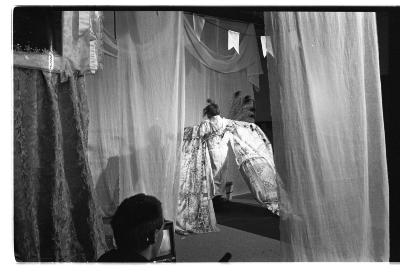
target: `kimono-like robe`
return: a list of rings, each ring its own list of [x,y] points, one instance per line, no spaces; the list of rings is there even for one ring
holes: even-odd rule
[[[214,197],[218,195],[224,195],[226,191],[225,188],[227,168],[228,145],[231,139],[231,132],[226,132],[226,128],[229,122],[229,120],[223,118],[218,115],[208,120],[203,121],[200,125],[199,129],[200,135],[205,141],[208,149],[213,177],[214,182],[210,184],[211,188],[210,189],[211,196]]]
[[[212,200],[215,195],[225,194],[225,183],[226,163],[229,143],[232,147],[239,170],[256,200],[263,206],[274,213],[279,215],[278,194],[280,179],[276,171],[270,142],[260,128],[252,123],[230,120],[217,116],[203,122],[199,125],[185,128],[181,161],[181,172],[178,196],[178,204],[176,222],[176,228],[178,232],[185,232],[200,233],[218,231]]]

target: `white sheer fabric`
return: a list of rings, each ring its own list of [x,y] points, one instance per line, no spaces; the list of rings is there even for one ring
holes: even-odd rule
[[[207,19],[208,22],[215,21],[214,26],[211,30],[214,41],[218,46],[216,49],[211,48],[199,38],[187,16],[184,20],[185,27],[186,41],[185,45],[188,52],[198,60],[205,66],[220,73],[234,73],[245,69],[249,82],[259,87],[259,75],[262,71],[260,61],[258,54],[257,41],[256,41],[254,25],[213,19]],[[224,36],[220,38],[230,30],[237,30],[242,36],[240,43],[240,54],[233,50],[232,50],[230,54],[223,52],[227,52],[227,40],[224,40]],[[206,37],[210,38],[210,33],[206,28],[203,38]],[[213,25],[212,23],[208,23],[208,25]]]
[[[111,216],[120,202],[126,197],[136,193],[143,192],[157,196],[163,201],[167,217],[173,219],[176,202],[176,186],[178,179],[180,147],[183,126],[191,126],[199,124],[202,119],[202,110],[206,104],[206,99],[210,97],[220,105],[222,114],[227,116],[231,107],[234,92],[241,90],[243,95],[253,96],[253,84],[258,85],[258,74],[262,73],[253,25],[207,19],[201,37],[202,42],[189,40],[191,23],[183,20],[183,14],[176,12],[122,12],[116,12],[116,29],[118,44],[118,59],[104,54],[104,69],[86,77],[90,115],[89,138],[89,157],[97,194],[104,216]],[[249,191],[238,170],[232,156],[228,168],[228,179],[235,181],[234,192]],[[227,51],[227,29],[231,29],[251,36],[241,36],[241,58],[233,50]],[[194,56],[190,53],[194,49],[198,50],[204,48]]]
[[[191,16],[186,15],[184,22],[185,31],[186,67],[186,102],[185,125],[188,126],[199,124],[202,119],[202,110],[206,104],[206,99],[211,98],[219,105],[222,115],[227,117],[232,104],[233,94],[240,89],[244,95],[254,96],[253,85],[259,87],[259,75],[263,73],[262,71],[255,33],[254,25],[216,19],[207,17],[201,36],[201,41],[198,40],[192,26]],[[236,53],[233,49],[227,50],[228,43],[227,34],[228,29],[236,31],[241,33],[240,55]]]
[[[269,56],[268,60],[276,165],[285,185],[281,193],[281,239],[284,259],[299,261],[387,261],[389,256],[388,231],[388,184],[378,58],[377,31],[374,13],[312,13],[274,12],[265,14],[266,34],[272,36],[275,58]]]
[[[258,87],[258,79],[262,71],[255,33],[253,25],[207,17],[204,27],[201,34],[201,41],[198,40],[192,26],[192,15],[186,15],[184,20],[185,34],[186,83],[185,116],[185,126],[191,126],[198,125],[202,119],[202,110],[207,105],[206,101],[207,97],[212,99],[219,105],[222,117],[229,117],[229,112],[231,108],[234,93],[240,89],[243,95],[249,95],[254,98],[253,85]],[[227,181],[235,181],[233,190],[233,195],[249,192],[248,188],[237,169],[232,152],[229,151],[227,167]],[[241,33],[240,42],[240,55],[237,54],[234,49],[228,50],[228,39],[227,37],[228,29],[236,31]]]
[[[118,46],[118,59],[105,56],[103,71],[99,71],[95,76],[87,76],[87,87],[90,115],[89,138],[89,157],[97,194],[105,216],[112,216],[117,205],[125,198],[140,192],[156,196],[162,201],[166,219],[174,219],[177,200],[177,186],[179,181],[181,144],[184,124],[185,94],[185,72],[183,40],[183,16],[181,12],[132,12],[116,11],[116,23]]]

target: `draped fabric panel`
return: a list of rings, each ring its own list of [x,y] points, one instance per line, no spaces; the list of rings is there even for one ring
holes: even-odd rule
[[[95,72],[102,65],[103,51],[103,26],[102,22],[103,16],[102,12],[98,11],[63,11],[63,27],[62,34],[63,48],[62,52],[64,58],[68,59],[73,70],[77,70],[83,73],[88,71]]]
[[[185,101],[185,69],[182,12],[174,12],[148,11],[150,12],[116,11],[116,27],[118,51],[118,58],[104,55],[104,69],[97,72],[94,76],[86,75],[90,116],[89,133],[89,147],[90,165],[94,175],[96,190],[104,216],[112,216],[119,203],[127,197],[141,192],[155,196],[162,202],[165,218],[173,220],[175,216],[179,178],[180,158],[184,123]]]
[[[245,69],[248,79],[248,81],[258,87],[259,87],[259,75],[262,71],[258,51],[255,30],[253,24],[235,23],[227,21],[220,22],[218,19],[213,29],[218,34],[227,34],[228,30],[240,30],[242,37],[239,47],[241,55],[232,49],[231,53],[226,53],[227,49],[226,45],[220,42],[228,42],[222,36],[217,38],[216,43],[225,46],[224,48],[220,47],[216,49],[208,47],[206,43],[198,39],[197,35],[188,17],[184,17],[185,35],[185,46],[189,53],[209,69],[222,73],[234,73]],[[208,36],[207,27],[204,31]],[[208,19],[208,22],[215,21],[211,19]]]
[[[188,126],[199,124],[202,119],[202,110],[206,104],[206,99],[211,98],[220,106],[221,114],[227,118],[232,102],[235,91],[241,90],[243,95],[247,95],[254,96],[253,84],[258,89],[259,75],[263,73],[262,71],[254,27],[252,24],[247,24],[216,19],[207,17],[201,36],[201,40],[197,39],[195,32],[192,26],[191,16],[185,16],[184,25],[185,29],[186,87],[186,102],[185,125]],[[236,31],[241,33],[240,55],[233,49],[227,50],[228,40],[227,34],[229,29]]]
[[[145,192],[160,197],[166,205],[166,213],[172,219],[177,193],[174,185],[179,177],[179,154],[174,153],[180,149],[183,126],[199,124],[202,118],[202,111],[208,97],[213,98],[220,106],[222,114],[228,115],[232,102],[234,92],[241,89],[244,95],[248,94],[253,96],[253,84],[248,81],[258,79],[258,75],[248,75],[254,72],[262,73],[256,45],[256,37],[244,36],[242,41],[251,40],[241,52],[249,62],[235,72],[221,73],[206,66],[189,52],[188,37],[190,22],[183,22],[183,13],[153,12],[116,12],[117,25],[118,53],[117,59],[105,54],[103,60],[104,68],[93,75],[86,75],[90,115],[89,138],[89,156],[97,193],[104,216],[112,216],[119,203],[126,197],[134,193]],[[215,59],[227,57],[237,57],[229,63],[225,61],[225,65],[234,68],[238,58],[233,50],[227,51],[227,28],[242,32],[254,32],[254,27],[248,25],[219,21],[224,30],[206,22],[202,34],[202,40]],[[231,158],[229,172],[230,180],[241,180],[243,190],[248,190],[238,171],[233,158]],[[239,187],[237,182],[235,188]]]
[[[93,261],[104,251],[105,243],[94,196],[92,180],[87,157],[87,138],[88,112],[83,79],[74,74],[67,82],[60,83],[61,74],[19,67],[14,67],[14,245],[16,259],[22,261]]]
[[[206,17],[206,21],[199,41],[192,26],[192,15],[186,15],[184,20],[185,42],[186,77],[185,122],[185,127],[197,125],[201,122],[203,116],[202,113],[203,108],[207,105],[206,101],[209,97],[218,104],[223,117],[229,117],[229,112],[232,106],[233,96],[236,91],[241,90],[243,96],[248,95],[254,98],[254,91],[258,86],[259,75],[262,71],[255,33],[254,26],[250,24],[229,21]],[[233,154],[230,150],[228,157],[227,168],[227,181],[235,181],[233,188],[233,195],[245,193],[249,192],[246,184],[237,169]],[[238,55],[234,49],[228,50],[228,30],[233,30],[240,33],[240,55]]]
[[[95,186],[96,196],[99,202],[103,216],[112,216],[119,204],[119,182],[120,178],[119,165],[119,156],[122,132],[121,100],[117,88],[118,81],[117,62],[116,58],[104,55],[104,66],[103,70],[99,70],[95,75],[86,75],[85,79],[87,91],[90,121],[89,122],[89,142],[88,155],[93,178]]]
[[[265,14],[266,33],[271,36],[275,57],[268,56],[268,63],[276,163],[284,185],[281,191],[281,243],[284,259],[298,261],[387,261],[389,256],[388,233],[388,184],[378,58],[377,31],[374,13],[273,12]]]

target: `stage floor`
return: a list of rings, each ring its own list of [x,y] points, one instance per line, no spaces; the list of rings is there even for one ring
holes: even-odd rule
[[[279,222],[279,217],[268,212],[265,208],[261,208],[250,193],[237,196],[234,196],[228,204],[222,208],[216,210],[216,216],[220,232],[183,236],[175,234],[177,262],[217,262],[227,251],[232,254],[231,262],[273,262],[280,261]]]

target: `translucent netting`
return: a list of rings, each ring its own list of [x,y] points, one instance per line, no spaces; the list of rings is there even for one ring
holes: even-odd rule
[[[131,12],[117,11],[116,16],[116,28],[118,36],[118,59],[105,55],[104,60],[104,70],[99,72],[94,76],[86,76],[90,116],[89,137],[89,157],[97,194],[105,216],[112,216],[117,205],[126,197],[141,192],[158,197],[163,203],[165,218],[174,219],[176,204],[176,185],[178,184],[182,135],[184,124],[185,93],[184,82],[184,54],[182,12]]]
[[[266,32],[272,39],[275,56],[268,59],[276,164],[284,184],[281,193],[281,237],[284,259],[299,261],[387,261],[389,256],[388,219],[388,185],[378,57],[377,33],[374,13],[312,13],[274,12],[265,14]]]
[[[234,91],[242,90],[244,94],[253,95],[253,84],[258,85],[258,74],[262,73],[255,36],[242,36],[241,54],[240,58],[233,50],[227,51],[227,29],[253,34],[255,27],[245,24],[228,22],[212,19],[204,26],[201,41],[189,40],[190,22],[185,22],[183,12],[126,12],[116,12],[116,28],[118,48],[118,58],[104,55],[103,63],[104,67],[93,76],[87,74],[86,79],[90,114],[89,135],[89,159],[98,198],[105,216],[111,216],[120,202],[125,198],[141,191],[161,198],[165,207],[166,217],[173,219],[176,203],[176,192],[179,175],[179,159],[181,148],[183,127],[199,124],[202,119],[202,110],[206,104],[206,99],[210,97],[220,105],[222,114],[227,115],[230,109]],[[231,163],[232,180],[241,180],[240,174],[232,158]],[[242,180],[242,186],[235,184],[236,194],[240,191],[239,187],[248,192],[247,186]],[[193,49],[200,51],[193,56]]]

